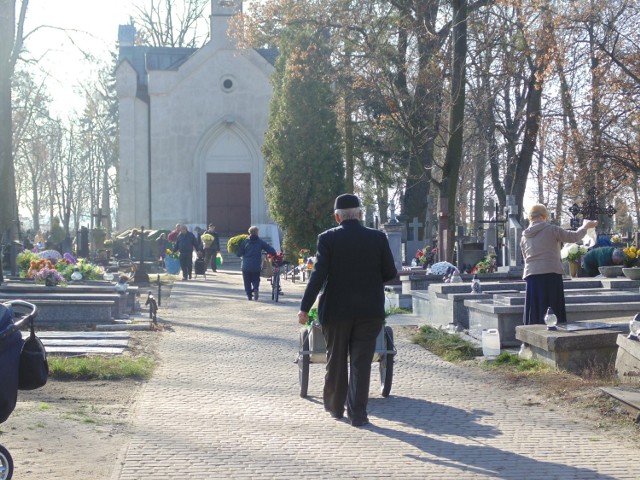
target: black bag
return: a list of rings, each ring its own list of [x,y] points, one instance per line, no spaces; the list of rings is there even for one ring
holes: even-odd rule
[[[194,265],[195,274],[198,275],[206,275],[206,267],[204,259],[199,257],[195,260]]]
[[[33,320],[30,325],[30,336],[25,340],[20,354],[19,377],[18,389],[23,390],[31,390],[40,388],[46,384],[49,372],[46,351],[41,341],[35,334]]]

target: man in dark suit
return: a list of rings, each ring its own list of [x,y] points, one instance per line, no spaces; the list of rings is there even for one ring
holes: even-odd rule
[[[360,224],[362,213],[358,197],[351,194],[342,194],[335,199],[335,218],[339,226],[325,231],[318,236],[316,262],[303,297],[298,315],[299,324],[305,324],[308,320],[308,314],[319,292],[323,290],[319,299],[318,316],[327,345],[327,362],[323,397],[324,407],[334,419],[342,419],[346,400],[347,414],[353,426],[368,425],[367,411],[371,366],[375,350],[376,339],[384,324],[384,283],[396,277],[397,272],[387,238],[383,232],[367,228]]]

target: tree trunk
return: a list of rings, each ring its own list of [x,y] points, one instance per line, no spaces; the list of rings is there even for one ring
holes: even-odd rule
[[[5,241],[16,239],[17,227],[17,214],[15,176],[12,149],[12,111],[11,82],[15,63],[12,59],[13,55],[15,28],[15,0],[0,0],[0,133],[0,241],[4,235],[9,234]]]
[[[453,52],[451,78],[451,86],[449,120],[449,136],[443,170],[443,177],[440,187],[440,199],[446,198],[449,213],[447,233],[446,251],[441,251],[445,256],[445,260],[451,262],[453,255],[456,204],[458,180],[463,153],[464,112],[465,104],[467,36],[467,0],[453,0],[453,27],[452,32]]]

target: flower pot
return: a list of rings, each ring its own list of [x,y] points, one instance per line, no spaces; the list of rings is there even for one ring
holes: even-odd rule
[[[608,278],[615,278],[615,277],[623,275],[622,268],[624,267],[620,266],[603,266],[598,269],[600,273],[604,276]]]
[[[640,280],[640,267],[631,267],[629,268],[623,268],[622,271],[625,277],[632,280]]]
[[[570,261],[568,262],[569,266],[570,276],[573,277],[577,277],[578,271],[578,262],[572,261]]]
[[[167,273],[172,274],[174,275],[179,273],[181,268],[180,269],[180,264],[179,259],[174,258],[170,256],[166,256],[165,259],[165,268]]]

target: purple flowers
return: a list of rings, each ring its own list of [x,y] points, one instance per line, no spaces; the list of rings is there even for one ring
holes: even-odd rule
[[[60,283],[66,283],[66,281],[60,274],[56,269],[45,266],[33,275],[33,279],[38,283],[44,283],[50,285],[56,285]]]
[[[63,258],[65,260],[70,264],[75,264],[77,263],[77,259],[73,257],[70,253],[64,253]]]

